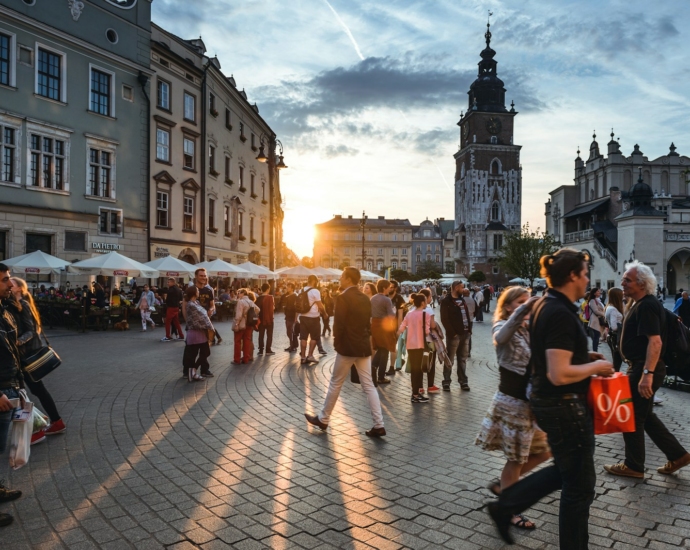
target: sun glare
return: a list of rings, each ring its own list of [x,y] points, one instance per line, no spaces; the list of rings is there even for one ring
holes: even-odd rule
[[[314,235],[314,225],[328,219],[324,217],[321,212],[314,212],[307,208],[299,208],[289,209],[285,212],[285,217],[283,223],[283,228],[284,242],[301,258],[305,256],[311,257],[313,253]]]

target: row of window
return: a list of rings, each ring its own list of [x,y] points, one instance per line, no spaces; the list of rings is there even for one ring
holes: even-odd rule
[[[436,254],[433,259],[434,262],[439,263],[441,260],[441,256],[438,254]],[[417,254],[415,258],[417,263],[423,262],[422,261],[422,256],[423,255]],[[431,261],[432,259],[432,255],[430,254],[426,254],[426,261]]]
[[[495,233],[493,236],[493,250],[500,250],[503,246],[503,234]],[[460,250],[465,251],[466,249],[466,235],[461,236],[460,243],[457,236],[455,239],[455,250],[457,250],[460,245]],[[450,256],[449,255],[449,251],[446,251],[446,257]]]
[[[376,239],[374,239],[374,233],[370,232],[365,234],[365,238],[370,241],[375,240],[382,241],[386,240],[397,241],[403,241],[410,240],[410,236],[406,234],[399,235],[395,234],[390,235],[383,233],[377,233]],[[338,233],[334,232],[331,237],[334,240],[362,240],[361,231],[358,233]],[[323,238],[327,238],[326,234]]]
[[[396,248],[391,248],[391,255],[398,255],[398,250],[400,250],[401,255],[405,256],[409,253],[407,248],[398,249]],[[340,250],[342,251],[335,250],[334,253],[337,254],[341,254],[345,256],[349,256],[351,248],[347,247]],[[384,248],[377,248],[377,255],[382,256],[384,252]],[[366,255],[373,255],[373,249],[369,247],[366,251]],[[355,254],[362,252],[361,249],[353,248]]]
[[[428,252],[432,250],[432,246],[435,246],[435,251],[440,251],[440,245],[438,244],[434,245],[428,244],[426,244],[426,251]],[[416,252],[421,252],[422,250],[422,245],[417,244],[419,245],[416,245]]]

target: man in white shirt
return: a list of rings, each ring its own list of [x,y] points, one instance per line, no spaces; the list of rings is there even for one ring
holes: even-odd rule
[[[476,304],[476,308],[475,312],[476,316],[476,322],[481,323],[483,322],[483,308],[482,306],[484,299],[483,293],[479,287],[474,287],[474,292],[473,297]]]
[[[326,311],[321,301],[321,294],[317,287],[318,283],[318,279],[315,275],[310,275],[307,282],[307,286],[303,290],[303,292],[308,292],[310,307],[309,312],[299,315],[300,329],[301,364],[318,363],[313,354],[315,348],[320,337],[321,331],[320,321],[321,313]],[[306,354],[308,339],[310,338],[308,355]]]

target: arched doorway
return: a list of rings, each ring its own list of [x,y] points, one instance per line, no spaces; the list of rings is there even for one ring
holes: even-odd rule
[[[195,266],[199,261],[197,256],[195,252],[190,248],[184,248],[178,256],[178,260],[179,259]]]
[[[690,249],[682,249],[675,252],[667,261],[666,276],[666,287],[670,295],[674,295],[679,292],[681,288],[687,290],[690,286]]]

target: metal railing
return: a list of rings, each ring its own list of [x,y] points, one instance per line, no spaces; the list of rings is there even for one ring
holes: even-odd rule
[[[585,241],[592,240],[594,234],[592,229],[588,229],[590,230],[586,230],[570,233],[565,233],[565,243],[569,243]]]
[[[596,250],[600,257],[608,261],[608,262],[614,270],[617,270],[617,259],[608,249],[603,246],[597,241],[595,239],[594,245],[594,249]]]

